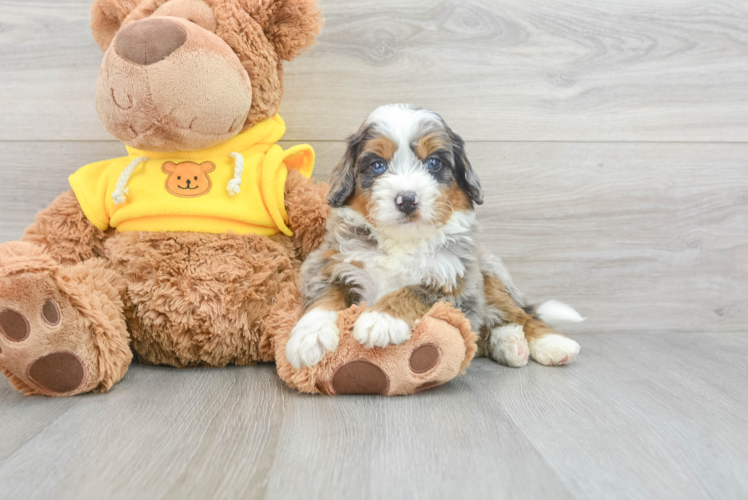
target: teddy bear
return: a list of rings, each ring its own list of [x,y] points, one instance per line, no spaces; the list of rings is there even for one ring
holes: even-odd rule
[[[127,156],[88,164],[69,176],[70,188],[39,213],[19,241],[0,244],[0,367],[14,388],[28,395],[68,396],[89,392],[106,392],[122,379],[132,361],[178,367],[242,365],[277,361],[279,375],[291,386],[306,392],[330,394],[359,393],[407,394],[443,383],[463,372],[475,352],[475,337],[464,317],[446,304],[437,304],[419,324],[409,342],[392,348],[367,350],[350,338],[350,329],[363,306],[355,305],[340,318],[340,346],[315,367],[295,370],[285,358],[285,343],[300,314],[299,273],[302,260],[321,243],[328,214],[327,185],[311,179],[315,157],[311,146],[300,145],[284,150],[277,144],[286,130],[278,111],[283,93],[283,61],[291,61],[314,42],[322,24],[315,0],[95,0],[92,6],[92,32],[104,55],[96,89],[96,111],[107,130],[126,145]]]

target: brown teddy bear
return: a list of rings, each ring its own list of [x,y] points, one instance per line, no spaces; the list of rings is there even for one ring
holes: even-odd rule
[[[438,304],[405,344],[393,349],[367,351],[349,340],[348,325],[360,311],[355,307],[341,317],[341,346],[313,369],[295,371],[284,358],[285,342],[300,313],[298,282],[300,262],[321,243],[327,214],[327,186],[310,181],[315,153],[306,144],[284,150],[277,145],[286,128],[277,113],[282,95],[282,61],[290,61],[313,42],[322,25],[314,0],[96,0],[92,7],[94,37],[104,53],[96,94],[97,113],[108,130],[127,145],[127,156],[86,165],[70,176],[71,189],[38,214],[19,242],[0,244],[0,366],[14,387],[24,393],[55,396],[107,391],[124,376],[134,354],[140,362],[178,367],[244,365],[278,359],[279,373],[289,384],[307,392],[404,394],[445,382],[463,370],[475,352],[475,338],[463,316],[444,304]]]

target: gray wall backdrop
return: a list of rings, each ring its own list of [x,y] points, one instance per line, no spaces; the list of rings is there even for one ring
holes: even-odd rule
[[[748,3],[741,0],[714,2],[684,0],[568,1],[530,1],[320,0],[327,24],[317,46],[286,68],[286,94],[281,113],[288,125],[287,143],[310,142],[318,151],[317,177],[324,180],[344,150],[344,140],[376,105],[406,101],[435,109],[468,141],[468,154],[482,178],[487,197],[479,211],[487,246],[503,257],[519,285],[531,299],[557,298],[573,305],[590,319],[569,333],[733,332],[746,329],[748,285]],[[17,239],[36,213],[67,188],[66,176],[85,164],[125,152],[96,119],[93,96],[101,55],[89,32],[89,0],[0,0],[0,158],[0,242]]]

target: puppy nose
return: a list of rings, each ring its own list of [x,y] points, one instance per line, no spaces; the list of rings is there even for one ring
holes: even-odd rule
[[[395,200],[398,210],[406,214],[409,214],[416,210],[418,202],[416,193],[411,191],[412,192],[402,192],[397,195]]]
[[[187,39],[187,31],[175,21],[167,18],[150,18],[134,22],[126,26],[116,35],[115,48],[118,54],[129,61],[142,65],[149,65],[163,60],[184,44]]]

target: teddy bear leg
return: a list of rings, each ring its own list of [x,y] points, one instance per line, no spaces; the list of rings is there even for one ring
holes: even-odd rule
[[[123,377],[132,358],[123,312],[122,296],[125,290],[125,281],[113,271],[106,269],[103,259],[90,259],[74,266],[64,267],[37,246],[26,242],[12,242],[0,245],[0,368],[15,388],[27,395],[69,396],[86,392],[104,392]]]
[[[280,326],[274,344],[278,373],[289,385],[303,392],[329,394],[363,394],[406,395],[441,385],[463,373],[476,353],[476,335],[471,331],[469,322],[460,312],[447,303],[442,302],[433,306],[414,328],[409,339],[400,344],[367,349],[352,334],[356,321],[364,311],[363,306],[354,306],[338,313],[338,328],[340,332],[338,346],[333,352],[328,352],[320,362],[310,367],[294,368],[286,356],[286,346],[290,338],[291,327],[299,317],[298,308],[286,315],[287,321]]]

